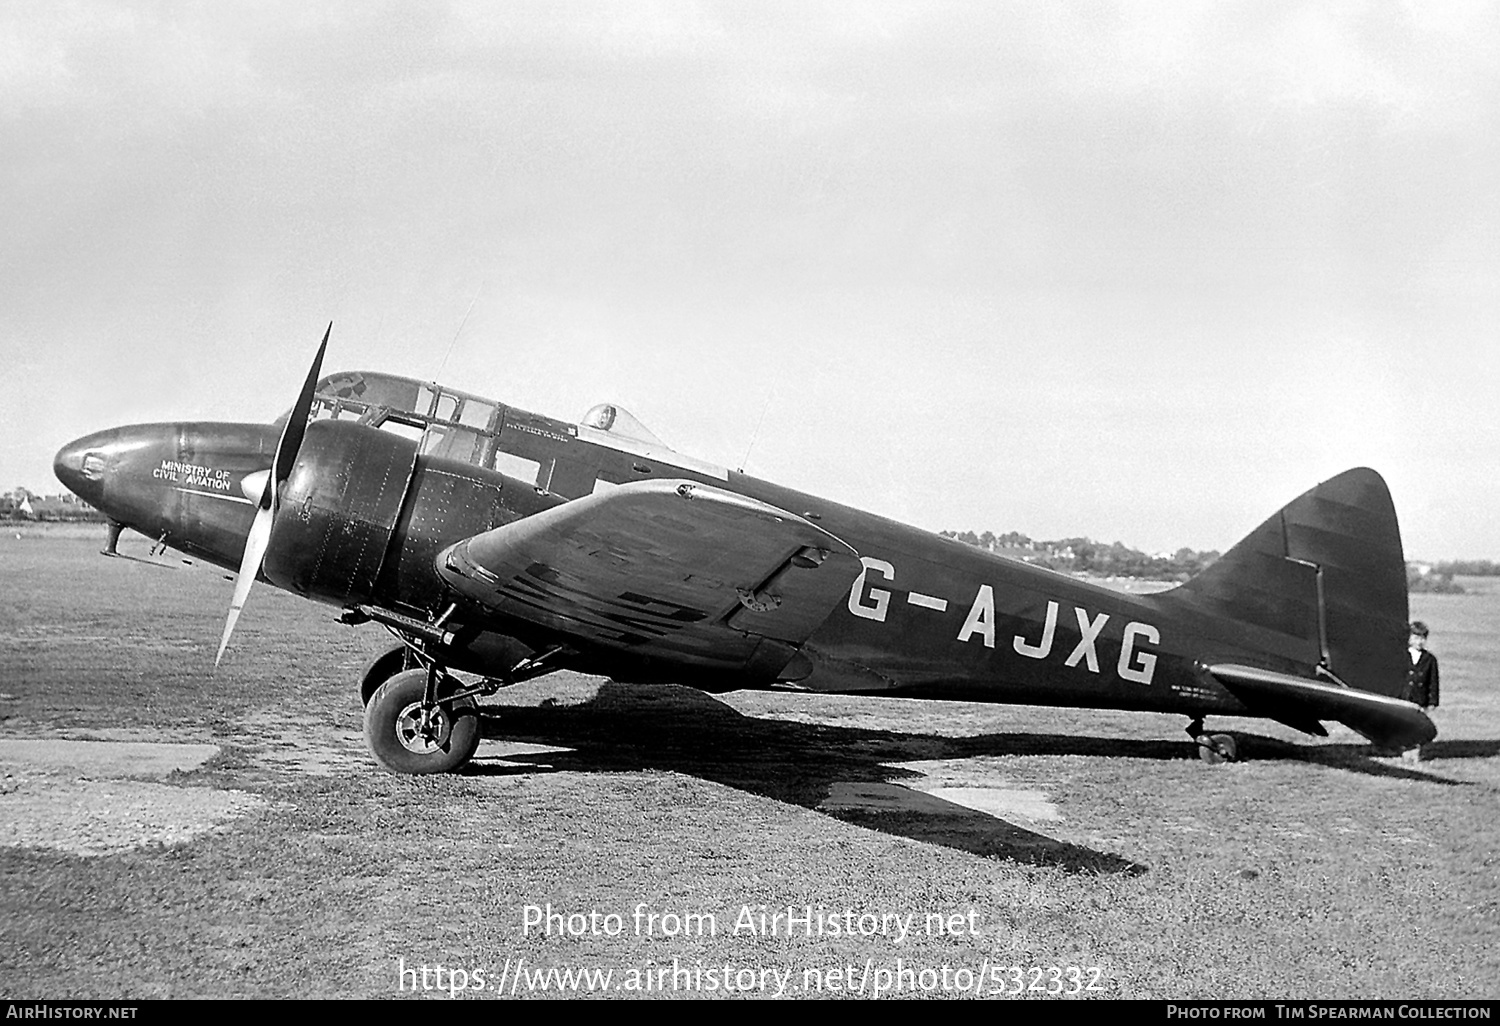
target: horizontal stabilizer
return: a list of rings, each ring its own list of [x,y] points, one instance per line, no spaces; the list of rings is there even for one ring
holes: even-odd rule
[[[1232,664],[1208,666],[1208,671],[1227,688],[1256,712],[1284,722],[1331,719],[1350,727],[1379,747],[1405,749],[1431,741],[1437,734],[1436,728],[1421,708],[1409,702],[1374,693],[1254,667]]]

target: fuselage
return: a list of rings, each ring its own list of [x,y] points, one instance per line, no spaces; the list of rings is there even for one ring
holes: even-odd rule
[[[1037,704],[1173,711],[1196,715],[1249,711],[1204,669],[1215,662],[1248,662],[1297,672],[1294,656],[1261,649],[1239,624],[1202,613],[1169,592],[1151,596],[1124,594],[676,453],[616,407],[598,407],[576,425],[437,386],[379,374],[347,373],[324,378],[304,444],[284,486],[263,569],[265,580],[302,596],[341,607],[374,606],[430,622],[453,598],[433,562],[456,542],[612,486],[649,479],[685,480],[746,495],[810,520],[857,551],[864,570],[785,667],[723,665],[581,650],[570,654],[570,665],[624,677],[670,679],[712,690],[759,686]],[[282,426],[197,422],[113,428],[72,442],[58,454],[55,470],[64,484],[117,522],[220,567],[236,569]],[[557,640],[533,625],[475,612],[467,669],[486,672],[484,634],[516,636],[535,649]]]

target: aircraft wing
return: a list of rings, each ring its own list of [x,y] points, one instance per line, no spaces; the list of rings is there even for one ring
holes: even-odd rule
[[[583,646],[709,669],[746,670],[768,677],[781,670],[852,585],[861,565],[856,552],[847,544],[801,516],[751,498],[706,485],[680,480],[652,480],[633,483],[566,503],[459,542],[437,555],[437,570],[459,593],[493,611],[572,638]]]
[[[1436,736],[1436,728],[1422,709],[1412,703],[1378,694],[1258,668],[1232,664],[1208,666],[1208,672],[1254,710],[1283,722],[1330,719],[1346,725],[1379,746],[1404,749],[1426,743]]]

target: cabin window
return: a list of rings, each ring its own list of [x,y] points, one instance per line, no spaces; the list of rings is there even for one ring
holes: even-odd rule
[[[457,410],[459,400],[454,396],[447,394],[440,394],[434,415],[435,419],[451,422],[456,419],[455,415]]]
[[[449,430],[446,426],[435,424],[429,424],[425,430],[420,447],[420,451],[422,455],[437,454],[442,455],[442,450],[446,449]]]
[[[386,431],[414,442],[419,441],[423,435],[423,429],[419,426],[408,424],[388,417],[379,426],[380,430]]]
[[[464,428],[440,424],[430,424],[425,432],[420,450],[422,454],[472,463],[477,462],[476,457],[481,452],[480,445],[481,439],[477,432]]]
[[[542,465],[537,461],[498,450],[493,454],[493,469],[508,476],[536,485],[540,483]]]

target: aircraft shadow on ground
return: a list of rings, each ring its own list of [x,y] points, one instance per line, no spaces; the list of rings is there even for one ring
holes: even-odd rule
[[[675,771],[820,812],[866,828],[976,854],[1080,872],[1137,874],[1147,868],[1118,856],[1065,842],[899,783],[922,775],[893,764],[1007,755],[1116,757],[1170,761],[1197,759],[1197,746],[1185,735],[1181,741],[1030,733],[1002,733],[960,737],[890,731],[745,716],[708,694],[684,688],[609,683],[584,703],[485,707],[484,737],[541,744],[571,751],[505,756],[505,766],[474,762],[472,773],[503,774],[566,770],[588,772],[651,769]],[[1244,759],[1302,761],[1348,772],[1465,787],[1466,783],[1433,772],[1447,760],[1500,756],[1500,741],[1442,740],[1425,746],[1421,764],[1377,757],[1369,744],[1297,744],[1255,734],[1234,731]]]
[[[1241,742],[1241,751],[1250,758],[1295,760],[1368,775],[1415,780],[1447,786],[1471,786],[1470,781],[1456,780],[1439,774],[1442,763],[1455,760],[1493,757],[1500,754],[1500,740],[1461,740],[1435,741],[1423,746],[1421,762],[1408,762],[1395,756],[1383,756],[1370,744],[1339,744],[1299,745],[1272,738],[1241,734],[1241,738],[1249,738],[1250,743]]]
[[[820,812],[861,827],[976,854],[1078,872],[1139,874],[1147,868],[1124,858],[1049,837],[992,815],[898,783],[923,774],[889,764],[921,760],[950,759],[987,755],[1090,752],[1179,759],[1188,743],[1113,741],[1018,734],[963,738],[893,732],[745,716],[707,694],[680,688],[608,684],[584,704],[485,707],[483,736],[571,749],[537,755],[505,755],[505,765],[490,766],[481,758],[471,764],[470,773],[518,773],[517,762],[531,762],[557,770],[591,772],[651,769],[675,771]]]
[[[175,565],[148,558],[134,556],[121,552],[109,553],[101,549],[100,554],[112,558],[125,560],[147,566],[166,569],[176,569]]]

